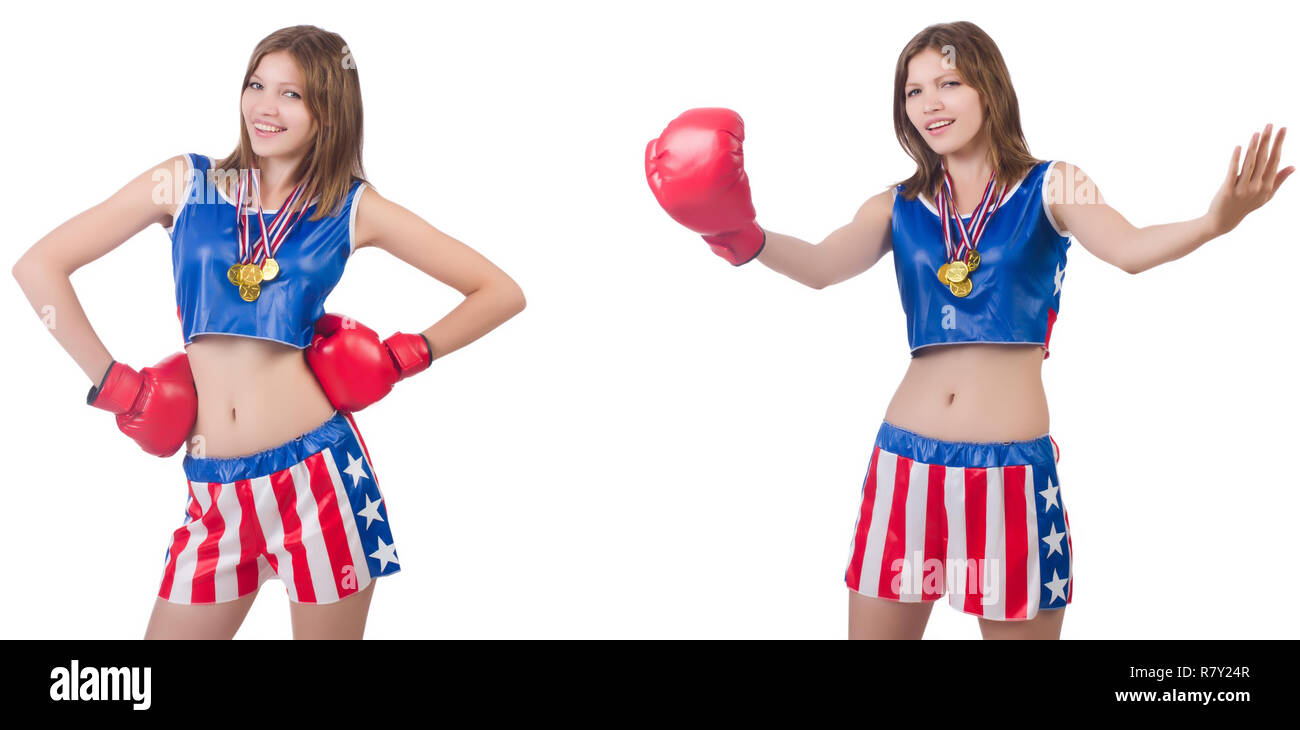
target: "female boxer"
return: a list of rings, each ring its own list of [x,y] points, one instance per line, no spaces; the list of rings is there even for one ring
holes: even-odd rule
[[[934,602],[947,591],[951,606],[978,618],[984,638],[1059,638],[1063,615],[1072,594],[1072,545],[1056,467],[1060,452],[1050,435],[1041,368],[1058,308],[1070,237],[1098,257],[1132,274],[1178,258],[1231,229],[1272,197],[1294,168],[1278,171],[1284,128],[1270,154],[1271,125],[1252,139],[1239,170],[1240,148],[1235,149],[1226,178],[1203,217],[1137,229],[1106,204],[1086,174],[1069,163],[1040,161],[1030,155],[1021,130],[1016,96],[998,48],[977,25],[961,22],[929,26],[910,41],[897,59],[894,94],[896,136],[917,167],[910,179],[866,200],[852,221],[815,245],[758,227],[743,166],[741,120],[726,109],[696,109],[679,116],[646,149],[647,179],[659,202],[674,219],[702,235],[715,252],[736,266],[753,260],[817,290],[850,279],[868,269],[892,249],[914,357],[886,412],[870,460],[848,566],[850,638],[921,638]]]
[[[145,172],[104,202],[63,224],[32,247],[14,269],[37,312],[52,303],[62,322],[54,335],[93,382],[87,403],[117,414],[118,426],[149,452],[163,457],[188,444],[184,463],[189,490],[184,521],[171,538],[146,638],[232,638],[265,580],[279,576],[289,594],[294,638],[361,638],[376,578],[400,569],[376,473],[351,413],[385,396],[395,383],[487,333],[524,308],[524,294],[511,278],[479,254],[381,195],[365,181],[362,163],[362,106],[356,65],[341,36],[308,25],[279,29],[256,45],[242,82],[240,144],[226,159],[180,154]],[[173,268],[185,350],[140,373],[114,360],[95,335],[76,298],[67,275],[105,254],[153,222],[166,227],[173,240]],[[423,332],[379,339],[375,332],[342,315],[323,315],[323,300],[335,286],[349,257],[362,248],[380,248],[466,295],[464,302]]]

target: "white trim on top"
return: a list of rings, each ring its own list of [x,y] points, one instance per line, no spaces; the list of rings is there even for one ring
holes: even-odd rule
[[[191,172],[194,168],[190,153],[185,153],[181,156],[185,159],[186,169],[184,174],[187,182],[184,192],[172,215],[172,225],[165,227],[166,232],[171,236],[180,214],[186,203],[191,198],[193,186],[196,184],[196,180],[191,179]]]
[[[980,339],[972,340],[945,341],[929,343],[910,348],[912,354],[921,349],[938,346],[946,345],[983,343],[984,344],[1012,344],[1035,345],[1046,350],[1046,343],[1029,340],[1011,341],[979,340]]]
[[[227,195],[222,185],[216,185],[217,191],[221,198],[233,207],[236,204]],[[307,205],[307,207],[314,205],[318,202],[320,195],[316,194]],[[243,213],[251,215],[256,212],[246,205]],[[267,209],[263,208],[263,213],[277,213],[280,208],[272,209]],[[215,162],[209,155],[209,170],[214,166]]]
[[[200,335],[217,335],[246,338],[281,343],[299,350],[303,350],[311,344],[309,343],[302,346],[277,338],[231,332],[211,331],[198,331],[196,332],[191,332],[189,338],[184,344],[189,345],[193,344],[193,338]]]
[[[1058,236],[1067,237],[1071,235],[1068,231],[1063,231],[1055,219],[1051,211],[1050,206],[1047,200],[1047,191],[1050,182],[1052,170],[1058,161],[1054,160],[1049,163],[1047,170],[1044,174],[1042,189],[1042,205],[1045,216]]]
[[[353,195],[353,199],[351,203],[349,215],[349,234],[350,254],[355,251],[355,221],[362,192],[366,188],[366,183],[362,182]]]
[[[925,195],[919,195],[917,196],[928,210],[937,217],[939,215],[937,210],[927,198]],[[1018,180],[1006,194],[1006,198],[1010,198],[1018,189],[1027,177],[1029,173],[1028,172]],[[969,221],[973,215],[973,214],[961,216],[963,220]]]

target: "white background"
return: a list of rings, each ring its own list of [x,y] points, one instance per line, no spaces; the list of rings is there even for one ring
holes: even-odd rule
[[[912,172],[891,124],[892,74],[899,50],[928,23],[973,20],[997,41],[1011,72],[1032,154],[1076,163],[1096,179],[1108,202],[1138,227],[1201,216],[1224,177],[1233,147],[1267,124],[1299,123],[1293,26],[1280,21],[1281,4],[973,3],[811,3],[796,13],[788,3],[305,3],[225,7],[210,4],[6,5],[6,89],[5,260],[11,262],[61,222],[100,202],[149,166],[183,151],[224,156],[237,141],[239,82],[256,41],[282,26],[308,22],[342,34],[356,59],[364,96],[366,173],[383,193],[484,254],[521,283],[529,303],[522,314],[357,415],[385,495],[403,571],[378,581],[366,637],[845,637],[848,599],[843,574],[871,443],[909,357],[892,256],[852,281],[816,292],[755,263],[735,270],[659,209],[643,178],[643,146],[682,110],[727,105],[746,119],[746,154],[760,225],[815,242],[850,219],[864,199]],[[1297,568],[1292,552],[1297,507],[1294,216],[1300,180],[1290,180],[1272,202],[1188,257],[1131,277],[1072,243],[1061,309],[1044,374],[1074,542],[1075,594],[1064,623],[1064,638],[1296,638]],[[149,457],[83,400],[90,382],[45,329],[14,281],[1,289],[6,325],[6,466],[0,637],[140,638],[153,605],[168,539],[182,521],[186,495],[181,459]],[[114,358],[141,369],[180,349],[167,233],[154,226],[71,277],[81,303]],[[424,330],[457,304],[460,295],[377,248],[359,254],[326,305],[386,334]],[[288,601],[278,580],[266,583],[238,638],[290,637]],[[926,638],[978,638],[977,620],[938,603]],[[1294,139],[1282,164],[1300,163]]]

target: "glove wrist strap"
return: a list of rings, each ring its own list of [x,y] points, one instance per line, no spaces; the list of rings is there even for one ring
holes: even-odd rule
[[[117,414],[124,413],[131,408],[142,386],[142,377],[135,371],[126,365],[112,361],[99,385],[91,387],[87,395],[87,404]]]
[[[715,253],[735,266],[739,266],[749,262],[758,256],[766,245],[766,233],[755,221],[751,224],[742,230],[714,236],[706,235],[702,237],[712,248]]]
[[[432,350],[427,339],[422,333],[414,334],[396,333],[383,342],[388,349],[399,372],[399,379],[403,379],[423,371],[431,365],[433,359]]]

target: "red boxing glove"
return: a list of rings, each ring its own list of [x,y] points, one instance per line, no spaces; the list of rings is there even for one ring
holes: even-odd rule
[[[734,265],[746,264],[760,253],[765,243],[765,233],[756,223],[748,180],[743,165],[744,122],[734,111],[721,108],[699,108],[686,111],[671,122],[659,137],[647,143],[645,159],[647,180],[658,202],[675,221],[702,235],[714,252]]]
[[[126,365],[112,361],[99,386],[92,386],[87,396],[87,404],[116,414],[119,429],[138,443],[146,452],[161,457],[171,456],[183,445],[194,427],[197,415],[197,394],[186,352],[179,352],[169,356],[152,368],[145,368],[138,373]]]
[[[331,403],[339,411],[356,412],[385,397],[396,382],[427,369],[433,360],[431,347],[424,335],[396,333],[381,342],[374,331],[345,316],[329,313],[321,317],[315,324],[315,335],[304,353],[307,361]]]

